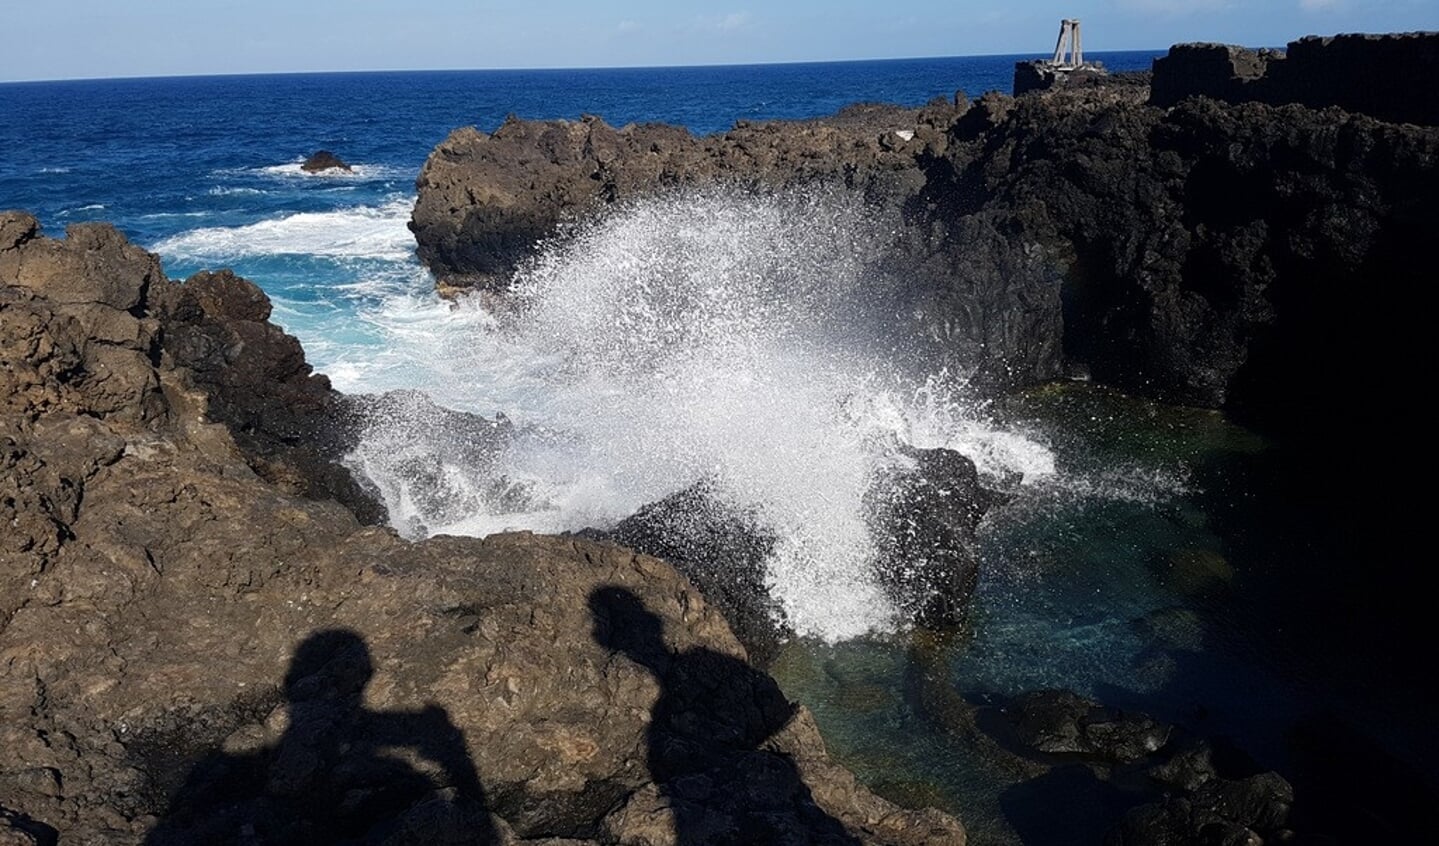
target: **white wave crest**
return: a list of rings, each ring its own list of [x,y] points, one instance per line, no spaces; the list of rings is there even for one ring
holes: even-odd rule
[[[353,180],[398,179],[413,178],[416,174],[413,170],[377,164],[349,163],[350,171],[335,168],[314,172],[305,171],[302,167],[303,161],[298,160],[291,162],[255,168],[251,172],[270,177],[289,179],[320,179]]]
[[[206,261],[227,261],[249,257],[275,255],[304,255],[343,259],[357,258],[404,261],[413,255],[414,243],[406,225],[410,214],[411,200],[405,198],[393,200],[379,207],[361,206],[326,212],[304,212],[235,227],[206,227],[183,232],[151,245],[153,250],[167,257]]]
[[[899,445],[952,447],[972,457],[986,474],[1031,479],[1054,473],[1054,457],[1043,444],[984,423],[952,378],[909,379],[888,359],[889,339],[865,312],[869,257],[877,254],[892,228],[851,196],[818,191],[764,197],[714,192],[655,199],[623,209],[546,246],[539,258],[521,272],[501,311],[493,315],[476,299],[445,310],[431,299],[397,296],[369,317],[389,335],[388,351],[407,357],[403,369],[442,405],[487,414],[503,410],[517,425],[509,447],[481,470],[462,463],[463,448],[395,409],[373,423],[351,461],[383,489],[397,527],[412,533],[486,534],[506,527],[550,531],[609,526],[644,505],[704,480],[723,498],[750,511],[781,538],[766,564],[768,584],[797,632],[835,641],[894,626],[895,612],[877,583],[866,496],[878,470],[896,461]],[[437,483],[448,492],[443,500],[475,503],[464,513],[425,511],[417,502]],[[501,507],[485,495],[497,477],[525,487],[525,501]],[[417,451],[431,457],[422,475],[405,478]],[[337,381],[355,384],[367,378],[358,368]]]

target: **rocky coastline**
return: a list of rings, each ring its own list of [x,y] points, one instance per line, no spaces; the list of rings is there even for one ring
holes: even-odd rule
[[[224,272],[172,283],[151,256],[105,225],[74,225],[63,240],[46,239],[28,214],[0,214],[0,429],[5,537],[0,560],[0,843],[305,843],[345,836],[354,842],[695,843],[696,832],[748,831],[757,842],[963,844],[963,827],[938,811],[907,811],[876,797],[828,758],[811,717],[753,667],[723,619],[672,566],[611,544],[522,534],[408,543],[376,523],[374,502],[331,458],[347,436],[346,403],[305,362],[297,341],[268,321],[269,301],[255,285]]]
[[[874,794],[828,756],[813,719],[757,667],[775,635],[754,567],[765,538],[742,519],[674,529],[700,488],[649,506],[607,534],[402,540],[374,493],[337,462],[352,446],[365,409],[311,370],[297,341],[271,322],[267,296],[228,271],[169,281],[156,259],[106,225],[82,224],[54,240],[26,213],[0,215],[0,627],[0,843],[303,843],[342,836],[350,842],[964,844],[962,823],[939,811],[905,809]],[[1281,498],[1318,480],[1366,496],[1392,483],[1395,470],[1333,450],[1337,439],[1399,419],[1418,316],[1382,294],[1423,290],[1432,275],[1427,239],[1439,230],[1439,130],[1423,103],[1369,113],[1291,93],[1308,68],[1379,54],[1432,62],[1439,34],[1301,43],[1286,60],[1181,45],[1150,78],[1101,79],[1024,95],[941,98],[919,109],[863,104],[817,121],[745,123],[706,139],[667,125],[611,127],[598,117],[455,130],[425,163],[412,223],[421,256],[445,293],[503,292],[513,272],[570,223],[649,195],[721,185],[762,193],[827,186],[855,192],[898,225],[871,264],[876,303],[915,362],[967,371],[984,392],[1080,377],[1147,397],[1225,410],[1292,448]],[[1210,742],[1061,691],[1038,692],[992,710],[962,702],[932,673],[916,680],[914,696],[958,734],[987,736],[1006,765],[1033,778],[1081,777],[1140,798],[1108,836],[1111,844],[1294,842],[1288,816],[1296,791],[1278,775],[1230,767]],[[884,554],[907,561],[918,544],[945,551],[919,587],[892,579],[919,621],[952,628],[976,579],[975,526],[1004,495],[982,487],[968,458],[935,450],[913,477],[891,479],[885,508],[922,516],[923,533],[891,536]],[[1348,543],[1310,572],[1299,610],[1349,589],[1399,598],[1354,614],[1380,627],[1371,637],[1432,641],[1407,614],[1419,576],[1386,558],[1354,586]],[[1334,534],[1372,531],[1364,505],[1320,503],[1301,509],[1306,521],[1335,517]],[[500,428],[460,415],[446,425]]]

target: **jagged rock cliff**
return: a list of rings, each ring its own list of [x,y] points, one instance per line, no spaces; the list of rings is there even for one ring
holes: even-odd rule
[[[33,217],[0,213],[0,554],[0,839],[5,842],[144,843],[696,842],[719,831],[753,842],[964,843],[959,823],[935,811],[907,812],[871,795],[828,758],[809,714],[787,702],[769,678],[753,669],[722,618],[668,565],[609,544],[519,535],[406,543],[390,530],[362,525],[366,498],[328,457],[345,438],[345,403],[309,370],[296,341],[268,322],[269,303],[258,288],[229,274],[203,274],[179,285],[166,280],[156,260],[104,225],[74,226],[65,240],[43,238]]]
[[[1390,121],[1430,125],[1439,124],[1439,90],[1433,83],[1439,72],[1439,32],[1378,35],[1348,34],[1324,38],[1312,36],[1290,43],[1285,51],[1247,49],[1231,45],[1209,44],[1178,44],[1154,63],[1154,104],[1168,107],[1187,97],[1204,96],[1231,102],[1257,101],[1273,105],[1298,104],[1319,108],[1332,106]]]
[[[949,365],[972,371],[978,384],[996,387],[1029,384],[1087,370],[1096,380],[1167,400],[1235,410],[1273,428],[1294,431],[1328,403],[1333,374],[1371,371],[1398,352],[1376,323],[1382,300],[1352,294],[1376,283],[1399,291],[1424,284],[1427,234],[1439,230],[1439,129],[1392,123],[1340,110],[1187,97],[1168,109],[1149,104],[1149,89],[1131,79],[1107,84],[930,107],[920,111],[878,110],[801,123],[748,124],[704,140],[663,126],[612,129],[593,117],[578,123],[509,121],[493,135],[460,129],[433,153],[422,172],[413,223],[422,255],[444,285],[498,284],[568,217],[599,214],[614,201],[683,186],[727,182],[763,191],[828,179],[862,191],[878,206],[896,210],[904,222],[881,255],[871,256],[874,294],[912,355],[930,367]],[[1380,48],[1410,49],[1403,38]]]

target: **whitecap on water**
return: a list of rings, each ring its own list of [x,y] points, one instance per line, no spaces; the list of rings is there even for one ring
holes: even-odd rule
[[[255,256],[300,255],[347,259],[374,259],[390,261],[405,261],[414,254],[414,241],[406,226],[411,208],[410,198],[396,198],[380,206],[358,206],[331,211],[295,213],[242,226],[199,228],[180,233],[155,243],[151,248],[165,257],[197,261],[226,261]]]
[[[255,168],[249,172],[271,177],[276,177],[288,179],[357,180],[392,179],[411,179],[417,174],[413,170],[385,165],[358,163],[348,163],[351,169],[347,171],[335,168],[314,172],[305,171],[302,167],[303,161],[297,160],[292,162]]]
[[[217,186],[209,189],[207,193],[211,196],[254,196],[263,195],[268,192],[256,188],[239,186]]]

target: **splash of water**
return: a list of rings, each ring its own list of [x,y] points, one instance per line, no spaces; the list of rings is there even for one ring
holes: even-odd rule
[[[645,505],[705,479],[722,498],[751,512],[780,538],[767,563],[767,581],[796,631],[836,641],[894,625],[894,612],[872,575],[874,551],[866,519],[865,493],[877,471],[898,461],[898,445],[954,448],[973,458],[984,473],[1036,479],[1054,474],[1054,455],[1032,439],[985,424],[945,373],[916,378],[902,372],[889,353],[897,343],[871,296],[871,259],[879,254],[893,227],[851,195],[817,190],[765,196],[715,191],[649,199],[567,232],[518,273],[502,310],[492,313],[475,300],[461,304],[408,349],[440,405],[482,413],[504,412],[515,425],[483,460],[432,415],[394,406],[375,416],[351,462],[378,484],[399,527],[412,533],[485,534],[510,527],[550,531],[609,526]],[[396,300],[391,325],[406,333],[413,300]]]

